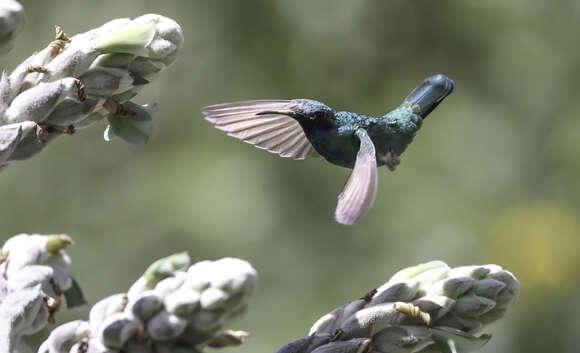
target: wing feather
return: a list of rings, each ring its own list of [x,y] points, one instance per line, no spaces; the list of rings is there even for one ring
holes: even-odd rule
[[[361,142],[355,165],[351,174],[338,198],[338,203],[335,212],[335,218],[337,222],[346,225],[352,225],[362,218],[368,211],[374,202],[377,189],[377,165],[374,145],[367,132],[363,129],[358,129],[356,133]]]
[[[227,132],[231,136],[253,145],[258,148],[263,149],[281,156],[296,159],[304,159],[309,156],[314,156],[318,155],[308,140],[299,123],[289,116],[276,114],[258,115],[256,113],[272,110],[290,110],[297,107],[298,103],[294,100],[252,100],[220,104],[204,107],[202,111],[206,120],[213,124],[217,129]]]

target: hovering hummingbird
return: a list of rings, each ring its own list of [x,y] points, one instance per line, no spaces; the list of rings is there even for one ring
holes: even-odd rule
[[[205,119],[232,136],[260,148],[284,157],[301,160],[307,157],[320,155],[333,164],[354,169],[338,197],[338,202],[335,212],[336,222],[346,225],[352,225],[363,217],[371,207],[375,199],[377,187],[377,167],[386,165],[392,172],[400,162],[399,157],[411,142],[423,121],[454,88],[454,81],[441,74],[427,78],[414,88],[401,105],[392,111],[381,117],[374,117],[346,111],[337,111],[318,101],[307,99],[277,100],[259,100],[243,101],[206,106],[202,109]]]

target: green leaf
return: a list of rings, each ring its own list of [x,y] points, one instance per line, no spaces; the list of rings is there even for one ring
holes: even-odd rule
[[[64,292],[64,294],[67,304],[67,308],[72,308],[77,307],[83,305],[87,303],[81,288],[75,279],[71,277],[72,279],[72,285],[69,289]]]
[[[186,251],[180,253],[174,254],[158,260],[153,263],[148,267],[143,276],[145,277],[147,283],[147,287],[151,289],[160,281],[168,277],[172,276],[177,272],[186,270],[190,264],[190,258]]]
[[[135,113],[135,116],[125,117],[118,116],[111,114],[107,117],[109,124],[104,134],[104,140],[109,141],[117,137],[134,146],[140,146],[146,144],[153,129],[153,119],[160,112],[156,104],[149,104],[140,106],[131,102],[127,102],[122,105],[127,109]]]
[[[436,345],[440,348],[443,353],[466,353],[473,352],[482,348],[491,338],[491,334],[484,334],[478,337],[462,331],[453,328],[440,326],[438,327],[431,328],[432,334],[432,338]]]
[[[147,47],[151,42],[154,37],[156,29],[153,23],[137,25],[135,26],[128,26],[117,31],[105,34],[96,40],[95,49],[103,53],[122,53],[131,54],[148,58],[149,54]]]

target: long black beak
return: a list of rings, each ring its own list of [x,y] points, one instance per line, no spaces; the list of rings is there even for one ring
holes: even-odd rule
[[[442,74],[438,74],[425,79],[415,88],[410,93],[405,100],[413,105],[417,104],[420,109],[418,114],[424,119],[438,106],[440,102],[452,92],[454,88],[454,81]]]

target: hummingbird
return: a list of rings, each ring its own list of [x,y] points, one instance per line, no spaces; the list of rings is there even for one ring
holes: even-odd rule
[[[377,189],[377,168],[384,165],[392,172],[400,162],[400,156],[411,142],[425,119],[454,89],[454,81],[441,73],[425,79],[409,93],[401,105],[381,117],[376,117],[345,111],[336,111],[325,104],[312,99],[270,100],[250,100],[212,105],[202,108],[205,119],[227,134],[257,147],[287,158],[301,160],[310,157],[321,156],[329,162],[338,166],[353,169],[339,196],[334,219],[342,225],[352,225],[358,221],[368,212],[375,200]]]

